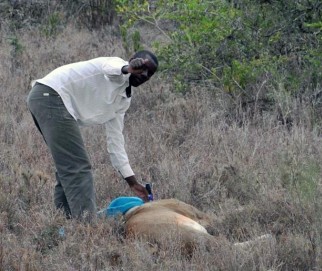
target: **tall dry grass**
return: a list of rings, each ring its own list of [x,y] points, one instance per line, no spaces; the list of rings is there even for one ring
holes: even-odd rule
[[[321,139],[318,132],[307,124],[308,108],[303,108],[296,124],[290,127],[278,123],[274,112],[236,121],[227,118],[232,108],[223,96],[215,95],[200,87],[195,87],[185,96],[171,91],[171,85],[157,76],[134,92],[132,104],[126,117],[125,134],[130,161],[137,176],[142,182],[152,182],[157,198],[175,198],[191,204],[213,216],[213,224],[208,230],[217,237],[218,245],[213,248],[198,247],[191,258],[185,258],[180,252],[175,240],[163,246],[148,244],[138,240],[124,240],[122,233],[122,220],[99,220],[96,226],[83,225],[73,221],[68,221],[54,209],[52,194],[54,183],[54,170],[52,160],[40,135],[35,128],[25,102],[32,79],[41,77],[56,67],[68,63],[106,55],[126,57],[119,39],[114,35],[112,29],[90,32],[69,26],[62,30],[57,36],[48,38],[36,29],[26,29],[16,32],[17,41],[12,42],[9,29],[3,25],[1,29],[0,74],[1,85],[0,130],[1,143],[0,178],[0,270],[217,270],[318,270],[322,268],[321,253],[321,178],[322,150]],[[128,187],[111,166],[106,149],[104,126],[82,129],[93,166],[98,206],[104,208],[112,198],[123,195],[131,195]],[[243,253],[234,250],[231,244],[248,240],[265,233],[272,233],[276,238],[276,244],[268,248],[257,246]],[[58,230],[63,225],[65,229],[66,237],[59,237]]]

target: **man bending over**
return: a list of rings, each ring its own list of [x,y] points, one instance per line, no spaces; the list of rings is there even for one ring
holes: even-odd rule
[[[96,215],[96,203],[91,166],[80,131],[79,125],[105,124],[107,136],[107,147],[113,166],[123,177],[127,182],[135,195],[146,201],[148,200],[148,193],[143,185],[138,183],[132,170],[124,146],[123,125],[125,113],[130,106],[131,98],[131,86],[137,87],[149,80],[156,71],[158,66],[158,61],[155,55],[148,51],[144,50],[136,53],[128,62],[118,57],[101,57],[85,61],[65,65],[56,69],[41,79],[35,80],[27,100],[28,106],[36,125],[43,137],[52,155],[56,169],[56,178],[57,182],[54,193],[54,200],[56,207],[63,210],[67,217],[80,219],[86,214],[86,220],[90,220]]]

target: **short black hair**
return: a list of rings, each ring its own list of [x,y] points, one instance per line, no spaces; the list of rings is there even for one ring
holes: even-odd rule
[[[151,52],[147,50],[139,50],[141,51],[137,51],[133,56],[133,58],[148,58],[152,60],[156,66],[157,68],[158,66],[158,60],[156,56]]]

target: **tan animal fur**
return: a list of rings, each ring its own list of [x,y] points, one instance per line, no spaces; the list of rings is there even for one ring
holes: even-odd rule
[[[211,243],[215,241],[214,237],[209,234],[205,228],[209,225],[210,219],[208,215],[200,211],[194,207],[183,202],[173,199],[165,199],[147,203],[132,210],[131,210],[125,214],[125,232],[128,237],[137,237],[142,238],[150,242],[162,243],[168,237],[177,239],[175,241],[180,243],[180,247],[186,251],[190,252],[195,246],[201,242]]]
[[[179,245],[184,254],[190,254],[197,246],[204,245],[209,248],[214,249],[224,246],[232,246],[226,239],[212,236],[208,233],[206,229],[210,225],[211,219],[206,213],[202,212],[194,207],[181,201],[173,199],[164,199],[146,203],[141,206],[130,209],[125,215],[125,233],[128,238],[140,238],[150,243],[154,243],[161,244],[165,242],[174,242]],[[271,246],[273,237],[269,234],[255,238],[247,242],[233,244],[234,248],[241,251],[247,250],[254,244],[264,244],[264,246]]]

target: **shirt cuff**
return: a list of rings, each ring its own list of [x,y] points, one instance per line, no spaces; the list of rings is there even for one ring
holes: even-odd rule
[[[135,175],[134,174],[134,173],[132,169],[129,164],[125,166],[124,166],[119,170],[123,178],[127,178],[127,177]]]

